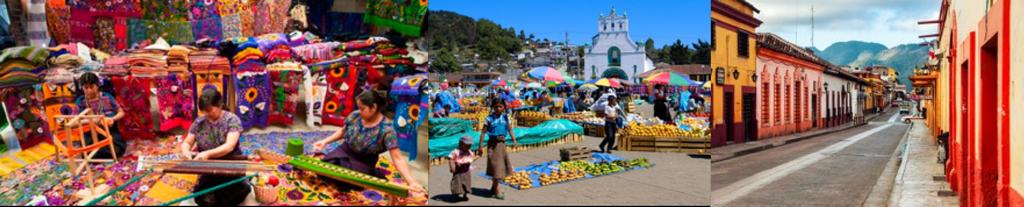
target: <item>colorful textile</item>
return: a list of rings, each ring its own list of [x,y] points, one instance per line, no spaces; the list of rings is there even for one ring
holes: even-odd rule
[[[47,0],[46,11],[48,29],[53,40],[58,44],[67,43],[70,37],[70,30],[69,23],[71,16],[71,11],[65,0]]]
[[[324,182],[323,178],[315,175],[314,173],[296,168],[290,165],[285,164],[278,167],[279,170],[274,172],[274,176],[281,178],[282,182],[279,186],[279,201],[273,205],[307,205],[358,206],[379,206],[392,204],[395,205],[427,205],[427,196],[419,197],[395,198],[399,200],[392,200],[379,191],[374,190],[352,191],[342,192],[337,189],[337,187],[329,182]],[[401,178],[394,166],[386,159],[380,158],[375,166],[380,175],[384,175],[384,179],[394,183],[405,183],[405,179]]]
[[[421,29],[424,24],[428,6],[426,1],[384,0],[367,0],[366,14],[364,20],[366,23],[380,26],[389,27],[398,32],[404,35],[418,37],[421,35]]]
[[[160,131],[168,131],[174,128],[181,128],[187,130],[191,123],[194,117],[194,107],[193,96],[195,87],[194,87],[191,73],[171,73],[166,76],[155,79],[156,83],[159,112],[160,122]]]
[[[208,18],[198,19],[192,19],[191,24],[195,40],[198,40],[206,38],[214,40],[218,40],[222,38],[222,33],[221,20],[219,16],[212,16]]]
[[[194,97],[199,97],[203,91],[208,90],[214,90],[218,92],[221,96],[224,103],[221,104],[226,104],[229,96],[229,94],[225,93],[226,89],[226,84],[228,83],[229,77],[225,72],[219,71],[211,70],[209,71],[198,71],[194,72],[195,79],[196,85],[195,93]],[[201,116],[201,111],[197,111]],[[228,105],[222,105],[227,107]]]
[[[255,4],[253,15],[254,19],[255,33],[260,34],[283,33],[288,22],[289,18],[281,18],[287,14],[292,2],[291,0],[264,0]]]
[[[423,75],[414,75],[400,78],[393,81],[391,85],[391,91],[389,94],[396,102],[395,106],[394,127],[397,134],[400,147],[401,150],[409,153],[409,159],[412,160],[416,159],[418,138],[418,128],[423,122],[427,116],[428,107],[428,97],[423,91],[424,82],[426,83],[427,77]]]
[[[155,137],[153,130],[153,122],[151,114],[150,95],[148,89],[151,88],[151,78],[144,78],[128,76],[129,77],[113,77],[113,82],[117,93],[116,97],[124,112],[124,117],[117,122],[118,128],[125,139],[146,138],[151,138]]]
[[[37,46],[47,46],[50,42],[50,38],[47,25],[46,4],[45,0],[33,0],[31,1],[26,1],[27,5],[25,4],[27,21],[26,24],[26,31],[30,45]]]
[[[228,112],[223,114],[218,120],[214,121],[207,118],[207,116],[202,116],[198,118],[193,123],[189,130],[189,134],[195,135],[197,152],[201,152],[214,149],[226,143],[228,134],[234,132],[240,133],[243,131],[242,124],[238,116],[237,116],[232,113]],[[236,144],[234,149],[230,153],[224,156],[230,156],[241,155],[240,145]]]
[[[4,62],[10,59],[22,59],[27,60],[34,64],[39,65],[44,64],[49,55],[49,51],[45,47],[22,46],[17,46],[19,47],[14,47],[3,49],[2,54],[0,54],[0,62]]]
[[[34,196],[41,195],[63,180],[72,176],[68,170],[68,165],[56,161],[51,158],[48,158],[41,161],[28,165],[8,175],[1,178],[0,189],[0,204],[11,205],[23,205],[30,201]]]
[[[128,21],[129,40],[129,44],[134,44],[148,40],[154,40],[160,37],[162,37],[171,44],[181,44],[194,41],[194,37],[192,28],[192,24],[188,21],[158,21],[138,19],[129,19]]]
[[[323,61],[335,59],[335,55],[334,50],[341,44],[338,42],[324,42],[322,43],[317,43],[309,44],[298,46],[292,48],[295,54],[302,58],[303,61],[308,64],[318,63]]]
[[[298,108],[300,94],[299,89],[302,83],[302,77],[304,77],[304,66],[294,62],[285,62],[268,65],[268,69],[270,73],[272,82],[272,100],[270,104],[269,124],[291,125]]]
[[[257,37],[257,42],[259,45],[259,49],[264,53],[268,53],[272,49],[279,45],[286,45],[288,42],[288,38],[285,34],[281,33],[271,33],[269,34],[265,34]]]
[[[170,0],[141,0],[142,8],[144,8],[143,19],[150,20],[175,21],[187,21],[188,19],[190,5],[186,5],[188,1]]]
[[[270,78],[266,71],[261,72],[251,71],[246,72],[240,72],[233,76],[236,88],[235,95],[237,103],[236,112],[241,119],[243,128],[247,129],[253,127],[267,127],[269,115],[268,109],[271,95],[270,88]],[[244,63],[248,65],[253,63]]]
[[[198,180],[198,175],[190,174],[164,174],[156,183],[152,185],[147,192],[134,203],[139,206],[149,205],[150,206],[157,205],[177,199],[188,195],[192,193],[193,188]]]
[[[24,150],[42,142],[50,140],[50,132],[48,123],[39,107],[42,105],[42,98],[36,94],[38,89],[33,85],[0,89],[0,94],[6,108],[6,113],[17,135],[20,145]]]
[[[309,68],[309,72],[304,74],[303,88],[305,88],[305,97],[307,108],[306,122],[309,127],[317,127],[323,124],[322,119],[324,109],[323,109],[325,97],[327,90],[327,84],[325,70],[325,65],[314,65]]]
[[[77,106],[74,104],[75,88],[73,83],[43,83],[42,89],[43,95],[43,105],[45,110],[47,125],[59,130],[63,128],[64,124],[67,120],[57,119],[56,116],[61,115],[73,115],[78,114],[79,110]]]
[[[326,79],[328,86],[325,96],[323,118],[323,123],[339,126],[344,126],[345,117],[355,109],[354,100],[355,92],[357,88],[356,84],[358,72],[356,67],[343,61],[339,62],[329,63],[324,71],[326,74]]]
[[[240,149],[242,150],[242,154],[247,156],[253,154],[258,149],[264,149],[279,153],[284,153],[286,148],[286,140],[293,138],[299,138],[305,143],[303,152],[307,154],[312,154],[317,153],[312,151],[312,144],[310,144],[332,135],[335,131],[313,131],[311,132],[274,132],[254,134],[250,133],[244,134],[240,137]],[[340,142],[334,142],[324,148],[320,153],[327,153],[329,149],[334,149]]]
[[[230,15],[221,16],[222,38],[234,38],[243,36],[241,26],[241,17],[237,14],[228,14]]]

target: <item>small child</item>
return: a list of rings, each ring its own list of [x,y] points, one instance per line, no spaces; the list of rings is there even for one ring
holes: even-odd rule
[[[451,182],[451,190],[453,195],[462,195],[461,200],[464,201],[469,201],[468,194],[471,190],[471,172],[470,174],[471,163],[480,155],[477,155],[470,149],[473,143],[472,137],[464,136],[460,140],[459,149],[453,150],[449,155],[450,163],[450,170],[453,174]]]

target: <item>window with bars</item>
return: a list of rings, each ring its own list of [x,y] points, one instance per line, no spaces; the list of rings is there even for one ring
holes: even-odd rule
[[[776,125],[777,124],[781,123],[781,102],[780,104],[781,95],[780,90],[781,92],[781,84],[777,83],[775,85],[774,94],[775,102],[774,100],[775,105],[774,109],[775,113],[774,117],[776,121]]]
[[[750,57],[749,52],[749,36],[750,35],[745,32],[741,31],[737,31],[737,51],[739,56],[742,57]]]
[[[792,111],[791,107],[793,106],[791,95],[791,87],[790,85],[786,85],[785,96],[785,103],[786,108],[785,115],[785,123],[791,123],[792,121]]]
[[[762,101],[761,105],[763,106],[761,111],[762,115],[762,121],[765,125],[769,125],[770,123],[770,114],[768,109],[770,106],[770,86],[768,82],[767,81],[763,81],[762,86]]]

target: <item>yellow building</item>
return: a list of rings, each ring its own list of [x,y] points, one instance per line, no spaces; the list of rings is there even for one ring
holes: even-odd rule
[[[760,26],[762,22],[754,17],[754,13],[759,13],[758,9],[745,0],[712,0],[711,7],[712,30],[711,34],[712,54],[711,66],[712,70],[713,100],[713,120],[712,145],[717,146],[754,140],[757,134],[755,105],[756,101],[756,28]]]

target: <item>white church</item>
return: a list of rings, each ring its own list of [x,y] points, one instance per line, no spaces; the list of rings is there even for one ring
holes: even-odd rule
[[[639,80],[635,75],[654,69],[654,65],[653,61],[646,57],[645,48],[632,40],[629,35],[629,21],[626,14],[618,15],[613,7],[609,15],[599,15],[599,23],[598,27],[599,33],[593,37],[592,45],[587,48],[584,63],[586,64],[584,70],[584,77],[579,77],[587,80],[597,78],[601,78],[607,75],[624,73],[627,77],[625,79],[636,84]],[[621,70],[622,72],[614,71]],[[613,70],[606,73],[609,70]]]

